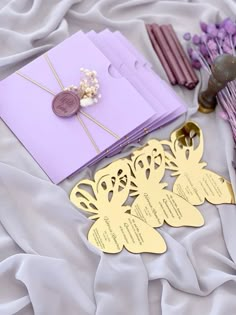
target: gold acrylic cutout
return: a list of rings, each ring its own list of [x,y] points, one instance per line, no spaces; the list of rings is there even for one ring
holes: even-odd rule
[[[102,251],[108,253],[117,253],[121,251],[123,247],[133,253],[140,253],[144,252],[155,253],[162,253],[166,251],[166,244],[160,233],[138,218],[130,214],[130,206],[124,205],[129,195],[131,174],[130,173],[130,168],[126,160],[117,160],[105,168],[98,171],[95,175],[94,181],[88,180],[82,180],[74,187],[71,193],[70,198],[73,204],[77,207],[87,212],[91,213],[90,219],[96,220],[89,230],[88,237],[89,242]]]
[[[172,170],[172,176],[178,176],[173,187],[173,192],[186,200],[193,205],[200,205],[204,203],[205,199],[209,202],[213,204],[235,203],[234,195],[231,183],[221,176],[213,172],[206,169],[207,163],[201,161],[203,153],[204,147],[203,133],[199,126],[196,123],[189,121],[182,127],[174,131],[171,135],[171,141],[162,141],[161,143],[166,146],[172,153],[165,151],[166,169]]]
[[[132,176],[131,183],[131,191],[130,196],[137,196],[132,205],[131,214],[140,218],[152,227],[159,227],[163,225],[164,221],[170,225],[175,227],[186,226],[191,226],[198,227],[204,225],[204,220],[198,209],[179,196],[164,188],[168,185],[165,183],[160,183],[165,171],[165,154],[161,143],[157,140],[152,139],[142,148],[135,151],[132,155],[130,164]]]

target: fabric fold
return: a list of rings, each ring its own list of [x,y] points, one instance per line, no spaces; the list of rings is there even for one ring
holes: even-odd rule
[[[164,225],[159,231],[167,242],[168,250],[164,255],[153,255],[149,254],[133,255],[124,250],[118,255],[103,254],[90,245],[87,239],[88,230],[93,222],[87,218],[85,214],[70,203],[68,195],[78,180],[93,175],[95,171],[114,159],[104,160],[92,167],[72,176],[57,186],[51,184],[41,169],[3,122],[0,122],[0,315],[7,315],[95,315],[177,315],[194,315],[205,314],[212,315],[235,314],[236,306],[235,298],[236,290],[235,206],[224,205],[216,206],[206,203],[199,208],[206,222],[203,228],[174,228]],[[59,1],[25,0],[21,1],[3,0],[0,4],[0,75],[2,79],[60,42],[80,29],[86,32],[91,30],[100,31],[106,28],[121,31],[145,56],[159,75],[167,81],[166,75],[154,53],[146,33],[145,24],[172,24],[180,39],[185,32],[199,33],[199,21],[215,22],[236,13],[236,5],[233,0],[153,1],[67,0]],[[231,164],[233,149],[230,130],[226,122],[221,120],[217,112],[207,115],[198,112],[197,93],[207,85],[206,73],[200,72],[202,85],[190,92],[179,87],[172,88],[184,99],[189,108],[186,118],[196,121],[201,127],[204,134],[205,150],[203,160],[208,162],[208,168],[231,180],[235,190],[235,173]],[[182,123],[179,119],[163,128],[152,133],[146,139],[156,138],[167,139],[172,131]],[[131,144],[118,157],[125,155],[140,144]],[[168,172],[163,181],[168,182],[170,190],[174,181]],[[15,112],[23,118],[25,113]]]

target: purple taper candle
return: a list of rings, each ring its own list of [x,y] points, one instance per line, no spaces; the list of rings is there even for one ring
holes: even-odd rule
[[[199,81],[196,75],[184,50],[174,30],[172,25],[169,24],[168,27],[173,39],[175,42],[180,55],[181,55],[182,59],[189,74],[191,78],[191,80],[186,82],[186,87],[190,88],[190,89],[194,88]]]
[[[173,73],[158,43],[156,40],[152,31],[152,26],[147,24],[146,27],[150,40],[155,51],[164,69],[169,80],[172,85],[174,85],[177,83]]]
[[[177,80],[177,81],[180,85],[184,85],[186,82],[185,76],[183,74],[178,64],[177,60],[168,43],[160,27],[156,24],[152,24],[152,29],[156,40],[161,48],[162,51],[165,56],[167,61]]]
[[[192,80],[192,79],[183,61],[182,57],[179,52],[179,51],[175,42],[167,25],[162,25],[160,27],[171,49],[176,58],[178,66],[179,66],[180,70],[184,76],[186,81],[185,85],[186,87],[188,83],[189,84],[193,83]]]

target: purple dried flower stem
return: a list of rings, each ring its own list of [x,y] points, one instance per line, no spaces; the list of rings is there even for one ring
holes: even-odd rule
[[[211,74],[211,71],[209,65],[203,56],[201,58],[200,53],[199,56],[200,56],[199,61],[204,69],[210,74]]]
[[[221,105],[226,113],[227,113],[228,119],[229,122],[231,127],[234,140],[236,143],[236,118],[235,107],[236,109],[235,94],[236,82],[234,81],[228,83],[226,88],[222,90],[222,91],[218,93],[218,100]]]
[[[203,41],[204,43],[209,55],[212,61],[212,59],[211,52],[208,46],[206,41],[204,39]],[[205,59],[204,56],[203,58]],[[206,62],[207,62],[207,61],[206,60]]]
[[[231,121],[235,120],[235,115],[233,109],[234,111],[234,105],[229,98],[225,97],[222,98],[224,103],[223,106],[224,104],[224,109],[226,110],[229,120]],[[220,101],[221,103],[221,99],[220,97]]]
[[[235,57],[235,48],[233,44],[232,35],[231,33],[230,35],[230,42],[233,54]]]
[[[229,102],[223,101],[220,102],[223,108],[226,112],[228,116],[228,121],[230,124],[233,136],[234,141],[236,142],[236,127],[235,125],[236,121],[235,117],[231,116],[233,115],[228,115],[227,109],[228,103]]]
[[[230,89],[232,92],[234,99],[235,101],[236,99],[236,81],[235,80],[229,83],[232,85],[230,85]]]
[[[195,52],[197,53],[198,57],[198,59],[204,69],[210,74],[211,74],[211,70],[209,65],[205,58],[204,57],[201,53],[201,52],[195,49],[194,46],[192,47]]]
[[[204,56],[198,48],[193,46],[194,57],[190,54],[190,58],[192,56],[192,60],[198,60],[203,68],[207,71],[210,76],[211,72],[211,65],[214,60],[217,56],[222,54],[227,53],[231,54],[235,56],[236,54],[236,50],[234,46],[234,42],[236,35],[236,30],[234,32],[232,31],[233,23],[235,30],[236,28],[235,22],[230,23],[232,24],[231,30],[227,25],[227,30],[225,27],[226,21],[229,25],[229,17],[221,23],[220,28],[225,29],[226,31],[224,36],[220,35],[218,39],[217,35],[220,33],[214,35],[211,31],[210,39],[215,42],[217,46],[215,48],[213,42],[208,44],[207,30],[204,31],[206,36],[201,36],[202,44],[205,45],[206,49],[208,55]],[[235,80],[228,83],[226,87],[218,93],[217,98],[218,103],[221,105],[224,111],[226,118],[230,124],[232,130],[233,138],[236,144],[236,80]],[[208,24],[201,23],[206,28]],[[235,157],[235,169],[236,167],[236,155]]]
[[[235,131],[236,127],[236,119],[234,111],[235,105],[235,103],[230,102],[230,108],[231,106],[230,112],[228,109],[227,113],[229,113],[229,120],[234,123],[233,128]],[[236,137],[236,132],[234,135],[235,139]]]
[[[230,82],[228,84],[228,89],[230,90],[232,99],[236,99],[236,82],[234,81]]]
[[[223,54],[223,51],[218,39],[219,38],[215,38],[216,43],[219,51],[219,54]],[[221,41],[222,41],[222,40],[221,39]]]
[[[225,101],[229,103],[229,107],[232,111],[233,110],[232,103],[232,96],[230,92],[230,90],[228,86],[226,86],[221,92],[222,97]]]
[[[222,91],[222,95],[224,96],[225,100],[229,99],[231,103],[231,94],[230,94],[228,86],[226,86]]]
[[[212,52],[209,48],[210,47],[206,47],[208,48],[208,52],[212,62],[213,60],[214,62],[215,57]]]
[[[195,51],[198,56],[198,60],[201,64],[204,69],[209,73],[211,73],[210,67],[208,63],[200,51],[196,49],[194,45],[191,44],[190,47],[191,47],[193,51]]]

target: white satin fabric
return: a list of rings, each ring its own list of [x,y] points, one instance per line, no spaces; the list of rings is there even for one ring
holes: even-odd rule
[[[79,179],[92,176],[96,170],[109,163],[112,159],[104,160],[93,167],[71,177],[58,186],[51,184],[41,169],[1,120],[0,122],[0,315],[66,315],[174,315],[178,314],[185,315],[236,315],[236,211],[235,206],[226,205],[216,206],[206,203],[199,208],[204,216],[206,222],[204,227],[198,229],[190,228],[172,228],[165,225],[160,229],[168,245],[168,251],[162,255],[147,254],[133,255],[124,250],[120,254],[112,255],[104,254],[92,247],[85,238],[92,222],[69,202],[68,193]],[[92,0],[0,0],[0,75],[2,79],[78,30],[88,31],[92,29],[99,31],[107,27],[113,30],[120,30],[153,64],[156,71],[162,78],[166,79],[165,74],[153,51],[143,23],[172,24],[180,37],[187,31],[199,33],[199,21],[214,22],[227,16],[235,17],[236,5],[234,0],[195,0],[190,1]],[[204,158],[209,168],[230,179],[235,187],[235,173],[231,165],[233,150],[233,142],[228,124],[219,118],[219,107],[215,113],[205,115],[197,112],[197,97],[201,84],[193,92],[176,86],[175,91],[184,99],[188,106],[188,114],[160,130],[148,135],[146,139],[156,137],[161,139],[169,137],[171,131],[185,120],[190,118],[199,123],[203,130],[205,138],[205,147]],[[127,155],[135,145],[130,145],[118,157]],[[164,179],[170,183],[169,175]],[[19,111],[18,115],[25,116]]]

